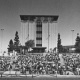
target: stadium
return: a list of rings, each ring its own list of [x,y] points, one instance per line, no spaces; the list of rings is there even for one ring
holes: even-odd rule
[[[57,39],[56,34],[57,34],[55,30],[54,30],[55,28],[54,24],[56,24],[58,19],[58,16],[51,15],[20,15],[21,23],[21,34],[22,46],[19,46],[15,47],[13,52],[12,53],[10,52],[11,55],[7,56],[1,56],[0,59],[0,71],[1,77],[0,79],[2,80],[6,79],[7,80],[11,79],[14,80],[14,79],[19,80],[23,79],[23,80],[27,79],[28,80],[34,79],[35,80],[46,80],[48,79],[53,80],[51,79],[55,80],[59,79],[60,80],[64,79],[68,80],[68,79],[72,80],[76,79],[78,80],[80,77],[80,54],[78,53],[59,53],[59,52],[55,50],[56,51],[50,51],[51,47],[53,50],[54,46],[57,47]],[[35,42],[35,46],[31,49],[34,49],[30,52],[26,51],[27,48],[25,46],[26,38],[29,40],[34,40]],[[47,38],[47,42],[45,41]],[[22,54],[22,52],[24,53],[26,54]],[[47,50],[47,51],[44,50],[48,49]],[[54,31],[52,31],[53,29]],[[17,50],[18,48],[18,52]],[[45,29],[46,28],[48,29]]]

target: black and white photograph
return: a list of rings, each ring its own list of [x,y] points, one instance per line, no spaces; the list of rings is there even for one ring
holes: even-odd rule
[[[80,78],[80,0],[0,0],[0,80],[79,80]]]

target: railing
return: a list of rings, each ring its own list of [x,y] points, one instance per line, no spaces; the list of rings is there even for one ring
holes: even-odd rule
[[[54,74],[52,73],[46,73],[48,74],[44,73],[45,74],[41,73],[41,74],[36,72],[35,74],[32,70],[31,74],[27,71],[24,73],[19,72],[21,71],[8,71],[8,73],[4,73],[7,71],[0,71],[1,78],[2,77],[15,77],[13,76],[18,77],[33,77],[31,78],[36,77],[43,77],[41,76],[50,77],[57,77],[55,78],[62,76],[63,77],[67,76],[68,77],[80,77],[80,73],[79,75],[66,75],[68,74],[62,75],[58,74],[56,70]]]
[[[56,77],[56,75],[50,74],[33,74],[35,73],[29,74],[27,73],[23,74],[19,73],[21,74],[17,74],[16,70],[15,73],[11,73],[9,70],[9,73],[5,74],[4,75],[4,71],[3,71],[1,72],[0,73],[1,77],[15,77],[13,76],[18,77],[33,77],[31,78],[35,77],[44,76],[49,76]]]

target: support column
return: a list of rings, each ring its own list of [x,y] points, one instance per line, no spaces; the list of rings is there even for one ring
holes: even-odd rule
[[[48,53],[49,51],[49,36],[50,38],[49,31],[49,20],[48,23]]]

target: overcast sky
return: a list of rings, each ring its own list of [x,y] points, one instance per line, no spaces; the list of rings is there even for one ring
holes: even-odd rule
[[[20,35],[20,30],[21,24],[20,15],[32,15],[30,14],[35,15],[59,15],[58,23],[57,24],[58,28],[58,32],[61,34],[62,44],[63,45],[71,45],[72,43],[72,34],[71,30],[74,29],[74,31],[73,36],[74,34],[73,40],[74,40],[73,42],[75,43],[75,40],[77,33],[80,33],[80,0],[0,0],[0,29],[4,28],[2,29],[4,29],[3,36],[3,47],[5,51],[8,46],[10,38],[11,39],[15,40],[14,39],[15,34],[16,30],[17,32],[18,30]],[[0,31],[0,47],[1,45],[1,29]]]

